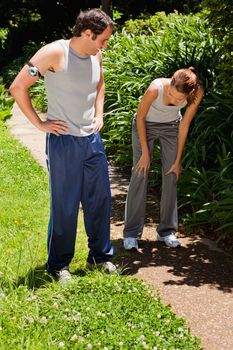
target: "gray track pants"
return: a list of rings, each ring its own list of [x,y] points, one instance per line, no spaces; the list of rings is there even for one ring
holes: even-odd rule
[[[151,154],[153,153],[154,142],[157,138],[160,143],[160,155],[162,166],[162,191],[160,205],[160,222],[157,228],[157,231],[160,236],[164,237],[177,231],[178,220],[177,209],[177,184],[176,175],[173,173],[165,175],[175,161],[177,151],[178,135],[179,122],[173,121],[175,122],[163,123],[146,122],[147,143]],[[142,175],[136,175],[134,169],[141,156],[141,147],[137,131],[136,120],[134,116],[132,130],[133,160],[133,165],[131,178],[126,201],[125,214],[125,219],[124,238],[129,237],[139,238],[142,235],[144,223],[146,206],[147,182],[147,178]]]

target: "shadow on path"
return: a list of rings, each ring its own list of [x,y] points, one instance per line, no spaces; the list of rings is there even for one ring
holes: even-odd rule
[[[112,242],[117,248],[117,252],[118,252],[116,260],[119,265],[126,266],[125,273],[133,275],[137,273],[140,268],[151,267],[159,268],[163,266],[167,267],[167,279],[163,283],[166,285],[189,285],[197,287],[207,284],[224,292],[228,293],[232,293],[233,283],[233,264],[231,258],[220,251],[208,249],[206,243],[203,243],[202,240],[193,238],[188,238],[188,243],[177,249],[168,248],[160,242],[155,241],[141,240],[139,243],[139,251],[126,252],[123,248],[121,238]]]
[[[110,171],[110,175],[112,186],[112,210],[111,214],[112,232],[112,240],[117,249],[116,263],[123,267],[126,274],[135,275],[141,268],[154,267],[155,271],[162,267],[166,268],[166,274],[162,284],[167,285],[188,285],[196,287],[208,285],[212,288],[216,288],[226,293],[232,293],[233,289],[233,260],[231,255],[227,255],[223,251],[215,249],[213,241],[197,236],[178,235],[181,237],[182,246],[177,249],[168,248],[162,243],[155,240],[155,229],[156,225],[159,221],[159,193],[154,189],[150,189],[147,199],[147,207],[144,233],[142,239],[139,243],[139,251],[128,252],[123,249],[123,241],[120,237],[123,235],[125,202],[130,176],[130,172],[119,173],[113,167]],[[114,233],[118,229],[118,236]]]
[[[130,180],[131,173],[131,169],[127,168],[122,170],[119,168],[110,166],[109,169],[110,180],[111,184],[112,202],[111,219],[111,223],[117,226],[122,224],[124,220],[124,216],[126,197]],[[145,220],[145,224],[155,223],[159,221],[159,193],[154,188],[148,190],[147,199],[147,212]]]

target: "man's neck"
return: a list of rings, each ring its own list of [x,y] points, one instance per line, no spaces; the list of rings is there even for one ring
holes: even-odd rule
[[[82,42],[82,38],[80,37],[72,37],[70,40],[69,46],[76,52],[78,56],[85,57],[89,56],[86,51]]]

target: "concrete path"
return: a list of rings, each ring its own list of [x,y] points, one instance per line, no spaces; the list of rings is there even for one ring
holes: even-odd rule
[[[45,154],[45,134],[32,125],[22,113],[18,107],[16,103],[14,103],[12,111],[13,116],[7,122],[8,126],[10,127],[11,133],[15,138],[19,140],[29,149],[36,160],[44,167],[46,167]],[[43,115],[40,116],[43,118]]]
[[[118,248],[118,264],[128,265],[128,273],[147,281],[155,290],[159,290],[162,300],[166,303],[171,305],[172,309],[177,315],[185,318],[193,335],[200,337],[204,350],[233,350],[233,269],[232,256],[225,255],[222,251],[215,249],[212,241],[196,236],[181,236],[182,245],[181,249],[170,249],[155,241],[155,227],[158,220],[158,202],[155,195],[151,194],[148,198],[148,208],[147,221],[139,251],[134,253],[125,252],[122,248],[123,217],[125,200],[129,180],[127,176],[119,175],[119,171],[113,167],[110,167],[110,174],[113,205],[111,220],[111,233],[113,242]],[[13,116],[8,122],[12,135],[21,141],[31,152],[41,165],[45,167],[45,158],[44,154],[45,144],[45,135],[30,124],[14,104]]]

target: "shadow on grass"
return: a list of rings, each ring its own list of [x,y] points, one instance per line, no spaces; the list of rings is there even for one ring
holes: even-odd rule
[[[39,266],[34,269],[30,269],[25,276],[20,276],[16,282],[15,281],[14,287],[17,288],[21,285],[25,285],[26,286],[30,289],[36,290],[37,289],[44,287],[55,280],[52,276],[47,273],[45,265],[40,265],[42,266]],[[82,277],[86,275],[87,271],[83,269],[77,269],[71,274],[78,277]]]
[[[25,276],[19,276],[19,277],[15,285],[16,288],[20,286],[21,285],[25,285],[30,289],[37,289],[43,287],[49,283],[53,282],[53,278],[47,273],[45,265],[41,265],[34,268],[35,269],[30,269]]]
[[[128,252],[123,249],[122,239],[115,240],[113,243],[117,249],[117,255],[115,259],[118,264],[124,268],[126,274],[133,275],[137,274],[139,269],[149,267],[154,268],[154,275],[156,281],[156,268],[165,266],[167,271],[164,275],[164,285],[189,285],[197,287],[207,284],[224,292],[229,293],[233,293],[233,266],[232,257],[221,251],[215,250],[207,246],[206,241],[199,238],[192,238],[188,237],[188,243],[184,246],[176,249],[168,248],[161,243],[156,241],[142,240],[139,243],[139,250]]]

